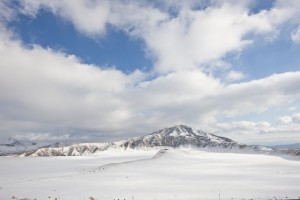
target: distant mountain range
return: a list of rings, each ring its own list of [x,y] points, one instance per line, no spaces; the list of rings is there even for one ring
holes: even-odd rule
[[[40,148],[59,147],[65,146],[68,144],[58,143],[59,142],[53,143],[45,142],[39,143],[28,141],[22,141],[10,138],[9,140],[1,143],[0,144],[0,156],[10,155],[21,154],[25,152],[35,151],[36,150]]]
[[[300,143],[292,143],[294,144],[290,144],[278,145],[270,146],[271,148],[278,149],[294,149],[299,148],[300,150]]]
[[[251,153],[259,153],[277,155],[300,156],[300,149],[290,149],[278,150],[273,148],[256,145],[249,145],[241,144],[228,138],[219,136],[194,129],[184,125],[179,125],[166,128],[154,132],[148,135],[139,137],[132,138],[116,142],[104,143],[83,143],[64,146],[60,144],[43,146],[39,146],[33,143],[24,145],[22,144],[22,148],[19,148],[6,154],[17,154],[21,156],[73,156],[88,155],[103,151],[110,149],[138,149],[161,148],[173,148],[184,147],[199,148],[208,151],[228,152]],[[12,148],[14,145],[18,146],[20,145],[16,143],[12,143]]]

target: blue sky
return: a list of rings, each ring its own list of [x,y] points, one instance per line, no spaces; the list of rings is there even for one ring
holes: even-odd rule
[[[142,2],[117,0],[112,2],[104,0],[68,1],[28,0],[14,1],[2,0],[0,4],[1,14],[0,19],[1,61],[0,131],[3,138],[13,137],[19,139],[38,141],[69,141],[112,140],[146,134],[157,129],[176,124],[185,124],[247,143],[278,144],[300,142],[300,113],[299,102],[300,92],[296,84],[300,84],[300,4],[298,0],[236,1],[148,1]]]
[[[297,71],[300,69],[299,65],[300,61],[299,54],[300,50],[299,45],[291,41],[290,38],[285,38],[270,42],[265,42],[259,43],[259,40],[256,45],[250,47],[244,51],[236,59],[236,56],[231,57],[228,58],[230,63],[237,69],[242,71],[247,74],[253,79],[258,78],[262,78],[269,75],[276,73],[281,73],[289,71]]]
[[[88,37],[77,32],[71,23],[63,19],[44,9],[42,9],[36,17],[25,15],[19,15],[16,20],[12,21],[7,25],[14,30],[25,45],[32,45],[37,44],[45,48],[50,48],[62,51],[68,54],[73,54],[80,58],[85,63],[111,67],[115,67],[127,73],[139,68],[146,69],[150,68],[152,64],[150,59],[146,57],[144,50],[144,45],[143,41],[136,38],[132,38],[122,31],[112,27],[108,27],[105,34],[93,37]]]

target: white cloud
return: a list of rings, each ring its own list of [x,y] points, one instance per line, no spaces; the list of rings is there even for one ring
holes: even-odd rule
[[[300,113],[297,113],[293,115],[292,119],[294,123],[300,123]]]
[[[21,131],[25,132],[38,130],[53,131],[66,128],[74,129],[109,130],[113,127],[116,131],[123,126],[122,120],[127,119],[128,112],[124,102],[119,96],[127,87],[131,87],[142,78],[143,74],[138,71],[128,75],[114,69],[102,69],[96,66],[81,64],[75,56],[69,55],[35,46],[31,49],[25,49],[17,42],[12,41],[4,43],[1,40],[0,57],[1,61],[0,68],[0,108],[1,132],[6,132],[12,130],[17,132]]]
[[[161,72],[167,72],[177,70],[196,68],[213,61],[221,58],[230,52],[239,51],[252,42],[251,39],[244,39],[245,35],[253,33],[264,33],[272,31],[272,25],[268,15],[263,13],[255,15],[250,15],[246,8],[225,3],[220,6],[202,10],[180,10],[178,16],[169,18],[152,26],[147,26],[146,30],[141,30],[137,27],[139,36],[143,38],[146,42],[148,49],[157,60],[156,65],[157,70]]]
[[[289,116],[283,116],[279,118],[279,122],[283,124],[293,124],[297,123],[295,124],[299,123],[300,125],[300,113],[294,113],[293,115]]]
[[[230,123],[219,123],[211,126],[211,131],[217,133],[217,134],[226,136],[240,142],[248,144],[257,144],[272,145],[280,143],[284,144],[285,143],[294,143],[300,141],[300,135],[299,137],[300,128],[300,124],[276,124],[274,125],[268,122],[264,121],[260,121],[256,122],[252,121],[235,121]]]
[[[34,142],[43,141],[55,141],[53,142],[60,141],[66,141],[70,140],[70,138],[68,134],[64,135],[55,135],[48,133],[30,133],[28,134],[22,135],[18,135],[14,136],[14,139],[24,141],[36,141]]]
[[[294,42],[299,43],[300,43],[300,26],[294,30],[291,34],[291,37]]]
[[[229,81],[238,81],[243,79],[244,77],[245,79],[245,75],[241,72],[233,70],[232,70],[227,74],[226,79]]]
[[[1,0],[0,3],[0,11],[1,9],[0,17],[0,21],[8,21],[12,19],[15,15],[14,11],[13,10],[9,5],[10,1],[8,0]]]
[[[279,122],[284,124],[288,124],[292,123],[293,120],[292,119],[290,116],[283,116],[279,118]]]
[[[35,0],[22,0],[21,3],[23,7],[23,13],[28,14],[35,16],[39,11],[39,9],[45,8],[49,10],[55,14],[60,16],[72,22],[77,29],[85,34],[91,36],[100,35],[104,33],[107,20],[110,10],[110,6],[109,1],[104,0],[96,1],[89,1],[91,0],[86,1],[60,0],[50,0],[52,1],[42,0],[37,1]]]
[[[162,75],[150,80],[143,80],[146,75],[138,71],[128,75],[116,69],[103,68],[96,66],[83,64],[74,56],[35,46],[30,49],[24,47],[18,42],[7,38],[0,43],[0,57],[1,61],[0,68],[0,131],[2,135],[8,134],[25,135],[32,132],[36,133],[71,134],[70,138],[77,134],[79,138],[86,133],[93,133],[93,135],[109,135],[113,137],[126,132],[127,136],[139,133],[144,134],[162,127],[182,123],[197,127],[202,124],[208,126],[218,121],[235,116],[240,116],[250,113],[264,112],[275,107],[285,107],[300,98],[300,72],[293,72],[274,75],[263,79],[242,83],[225,85],[213,77],[207,75],[199,70],[184,70]],[[251,127],[251,123],[235,124],[240,127]],[[5,38],[5,33],[1,32],[2,38]]]
[[[217,123],[215,127],[219,129],[219,131],[227,133],[238,132],[239,132],[239,134],[246,134],[252,131],[256,131],[259,132],[263,131],[265,132],[271,128],[272,128],[271,124],[269,122],[263,121],[258,122],[248,121],[233,121],[235,122],[227,123]]]

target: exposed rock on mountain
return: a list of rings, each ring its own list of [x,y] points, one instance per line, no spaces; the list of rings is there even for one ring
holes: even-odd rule
[[[116,142],[106,143],[83,143],[66,146],[55,145],[45,146],[41,148],[24,149],[23,153],[15,152],[22,156],[73,156],[88,155],[111,149],[137,149],[160,148],[173,148],[184,147],[199,148],[208,151],[228,152],[251,153],[259,153],[275,155],[283,155],[300,156],[300,150],[294,149],[276,150],[272,148],[262,146],[241,144],[228,138],[219,136],[194,129],[184,125],[175,126],[156,131],[148,135],[139,137],[132,138]]]

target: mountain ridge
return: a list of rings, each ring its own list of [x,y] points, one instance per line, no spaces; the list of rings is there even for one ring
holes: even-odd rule
[[[56,147],[51,146],[34,149],[17,154],[20,156],[76,156],[89,155],[111,149],[121,149],[123,150],[132,149],[167,148],[191,147],[211,151],[231,152],[246,153],[260,153],[274,155],[279,155],[300,156],[300,150],[275,150],[275,149],[258,145],[249,145],[241,144],[231,139],[191,128],[185,125],[178,125],[169,127],[155,131],[150,134],[143,136],[131,138],[115,142],[93,143],[82,143]]]

